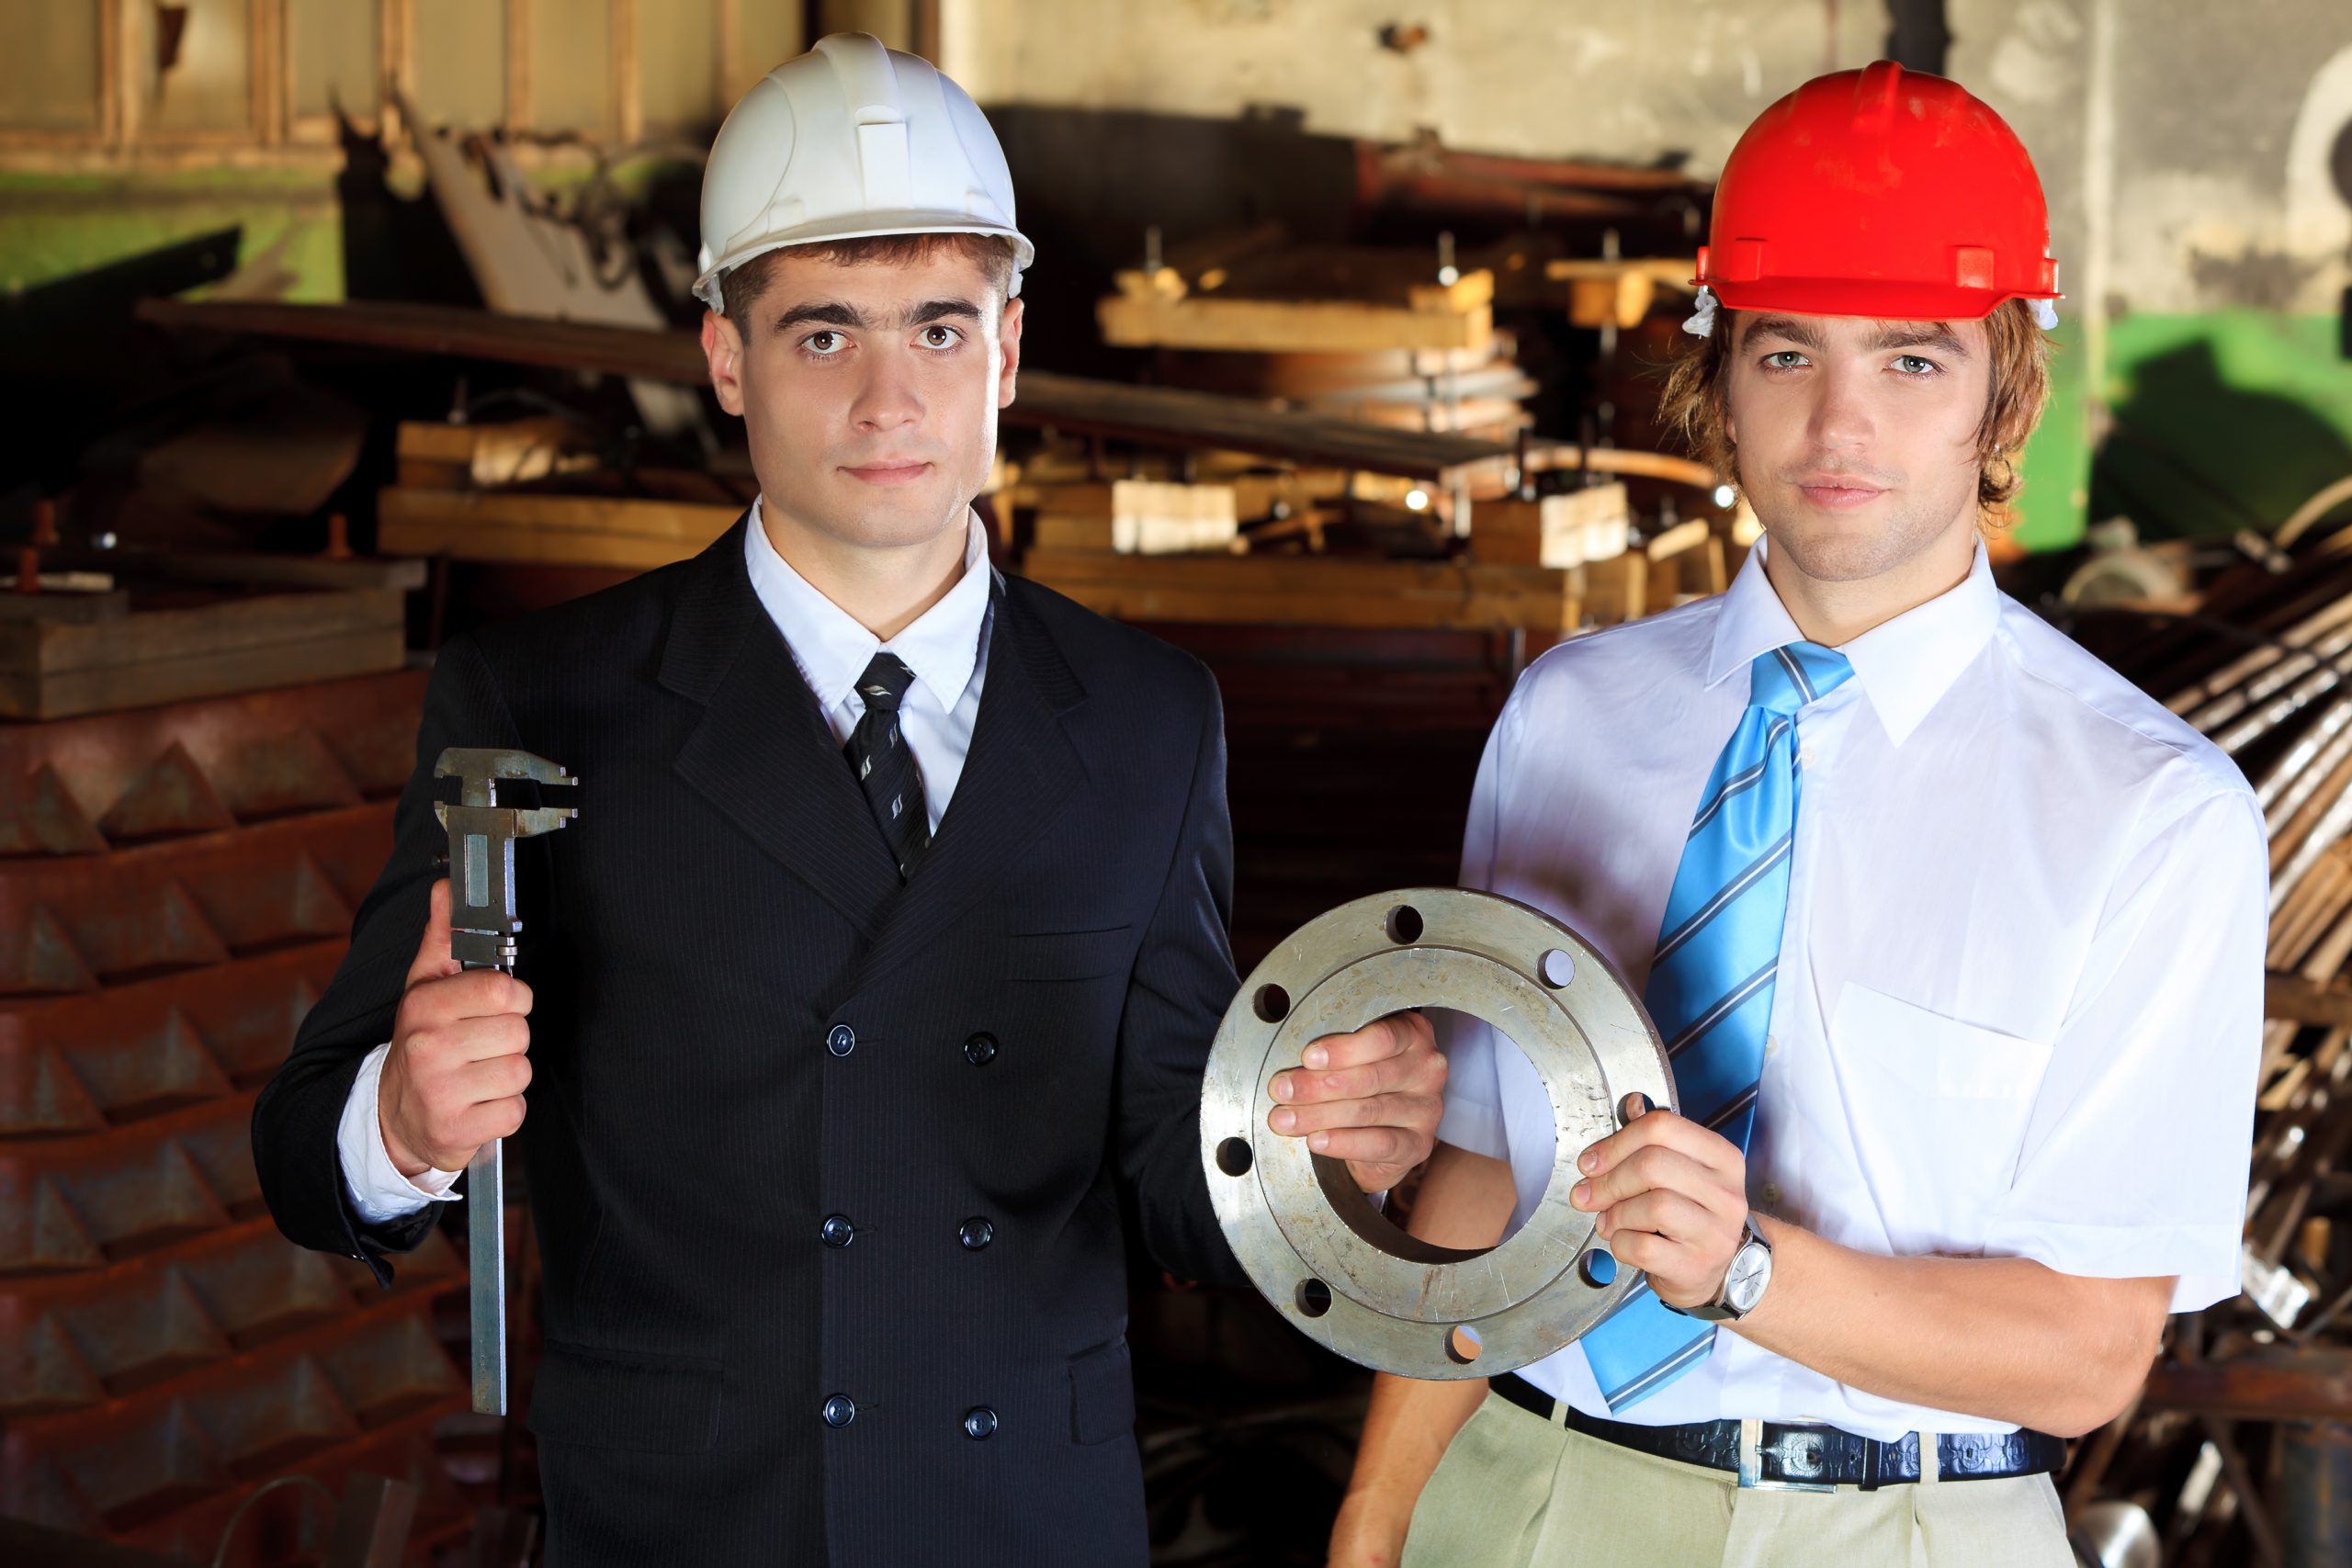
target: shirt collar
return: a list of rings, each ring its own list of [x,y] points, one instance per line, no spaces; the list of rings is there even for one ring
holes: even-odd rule
[[[777,553],[764,530],[761,500],[754,499],[746,531],[746,564],[754,592],[784,637],[803,676],[824,711],[831,712],[850,697],[854,685],[877,651],[889,651],[902,660],[944,711],[953,711],[974,676],[989,596],[992,573],[988,566],[986,536],[977,513],[967,510],[966,549],[961,575],[946,594],[886,644],[815,588]]]
[[[1969,575],[1956,587],[1875,627],[1838,649],[1848,658],[1892,743],[1900,747],[1991,637],[2000,616],[1999,595],[1982,541],[1977,542]],[[1763,570],[1767,541],[1759,539],[1727,592],[1716,624],[1706,679],[1709,687],[1747,668],[1758,655],[1803,637]]]

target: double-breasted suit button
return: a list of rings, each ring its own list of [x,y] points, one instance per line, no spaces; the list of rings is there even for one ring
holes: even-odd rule
[[[836,1393],[827,1398],[821,1408],[821,1416],[827,1426],[836,1428],[845,1427],[854,1420],[857,1412],[854,1401],[845,1394]]]
[[[985,1217],[976,1216],[963,1222],[956,1232],[959,1241],[967,1250],[977,1251],[986,1248],[994,1238],[994,1228],[992,1223]]]
[[[831,1028],[825,1038],[826,1048],[835,1057],[846,1057],[854,1050],[856,1043],[855,1032],[847,1023],[837,1023]]]
[[[981,1404],[967,1411],[963,1417],[963,1428],[966,1435],[973,1440],[984,1440],[993,1436],[998,1428],[998,1416],[991,1408]]]
[[[846,1247],[854,1238],[856,1229],[847,1216],[836,1213],[826,1216],[820,1226],[820,1238],[826,1246],[836,1248]]]
[[[999,1051],[998,1041],[987,1032],[976,1032],[967,1038],[963,1048],[967,1061],[976,1066],[984,1066],[993,1060]]]

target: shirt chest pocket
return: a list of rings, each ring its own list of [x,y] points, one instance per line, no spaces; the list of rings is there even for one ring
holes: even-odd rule
[[[2011,1183],[2030,1112],[2053,1049],[2050,1044],[1957,1020],[1849,981],[1842,990],[1829,1026],[1831,1045],[1852,1098],[1849,1120],[1872,1195],[1898,1252],[1971,1252],[1981,1247],[1984,1220]]]

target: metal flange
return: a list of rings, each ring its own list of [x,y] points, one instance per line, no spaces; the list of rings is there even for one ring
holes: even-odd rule
[[[1202,1100],[1203,1157],[1216,1211],[1231,1247],[1260,1291],[1300,1330],[1348,1359],[1376,1370],[1431,1381],[1489,1376],[1528,1365],[1562,1348],[1612,1311],[1641,1281],[1637,1271],[1619,1269],[1594,1239],[1594,1217],[1570,1205],[1577,1156],[1620,1125],[1618,1111],[1632,1093],[1673,1109],[1673,1079],[1661,1042],[1635,995],[1606,958],[1569,929],[1531,907],[1488,893],[1429,887],[1375,896],[1334,908],[1291,935],[1252,973],[1225,1016],[1212,1052]],[[1543,1198],[1521,1227],[1491,1249],[1445,1249],[1408,1235],[1357,1189],[1345,1166],[1266,1127],[1273,1074],[1298,1066],[1308,1043],[1417,1006],[1451,1008],[1487,1021],[1524,1051],[1547,1089],[1554,1112],[1556,1165]]]

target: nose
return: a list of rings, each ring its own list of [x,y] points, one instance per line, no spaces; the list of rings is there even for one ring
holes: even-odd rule
[[[865,376],[851,408],[851,418],[859,428],[876,433],[891,432],[921,423],[923,408],[913,374],[903,355],[885,351],[869,354],[865,361]]]
[[[1826,452],[1852,453],[1868,451],[1874,434],[1875,412],[1869,399],[1870,370],[1833,363],[1813,380],[1815,396],[1807,430],[1815,449]]]

